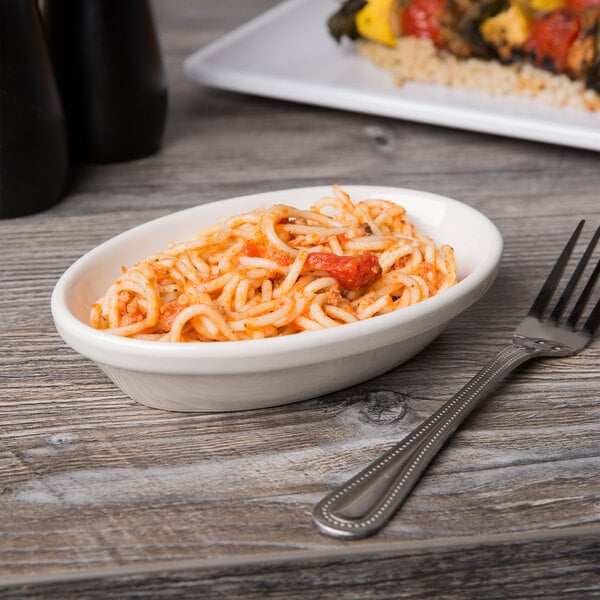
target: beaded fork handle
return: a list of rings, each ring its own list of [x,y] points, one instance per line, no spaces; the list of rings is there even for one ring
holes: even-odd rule
[[[349,539],[367,537],[379,531],[391,518],[410,493],[424,471],[448,439],[480,402],[504,379],[522,363],[536,356],[547,353],[547,349],[528,345],[519,345],[516,340],[482,369],[454,396],[404,439],[318,503],[313,510],[313,521],[322,532],[331,536]]]

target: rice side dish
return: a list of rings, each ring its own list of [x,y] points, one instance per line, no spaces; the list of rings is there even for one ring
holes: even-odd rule
[[[460,59],[446,52],[439,52],[428,38],[404,37],[398,39],[395,48],[364,40],[357,43],[358,53],[392,74],[397,85],[401,86],[407,81],[439,84],[454,87],[481,90],[493,95],[514,95],[535,99],[551,106],[570,106],[595,111],[600,110],[600,96],[594,90],[586,88],[582,81],[571,80],[568,76],[550,73],[526,63],[517,63],[505,65],[498,62],[474,58]]]

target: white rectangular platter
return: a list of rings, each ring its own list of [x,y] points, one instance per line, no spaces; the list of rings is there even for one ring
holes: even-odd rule
[[[286,0],[188,57],[184,66],[187,76],[198,83],[226,90],[443,126],[600,151],[600,112],[591,112],[576,108],[550,107],[534,100],[503,96],[491,96],[485,93],[430,84],[410,83],[398,88],[389,74],[357,55],[351,44],[337,44],[327,32],[326,21],[339,5],[338,0]]]

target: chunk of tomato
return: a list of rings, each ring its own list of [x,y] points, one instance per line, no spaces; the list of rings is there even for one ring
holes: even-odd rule
[[[366,252],[357,256],[342,256],[331,253],[316,252],[309,255],[304,265],[307,269],[324,271],[334,278],[344,287],[348,289],[358,289],[376,279],[381,275],[381,268],[377,256],[371,252]]]
[[[441,12],[446,0],[414,0],[401,12],[401,28],[404,35],[430,39],[434,43],[436,47],[441,48],[443,45],[440,28],[440,18]]]
[[[578,11],[582,11],[588,8],[593,7],[600,7],[600,0],[566,0],[566,6],[573,9]]]
[[[294,262],[293,257],[270,247],[267,250],[262,243],[254,241],[247,241],[242,250],[245,255],[251,257],[266,258],[274,261],[283,266],[288,266]]]

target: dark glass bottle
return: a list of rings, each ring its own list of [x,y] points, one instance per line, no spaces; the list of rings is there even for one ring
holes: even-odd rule
[[[147,0],[44,0],[43,11],[50,48],[67,118],[72,159],[77,162],[105,163],[131,160],[152,154],[160,148],[166,119],[167,91],[163,63],[151,9]]]
[[[18,217],[47,209],[59,200],[63,192],[68,170],[67,140],[64,117],[45,38],[39,11],[35,0],[0,0],[0,218]]]

